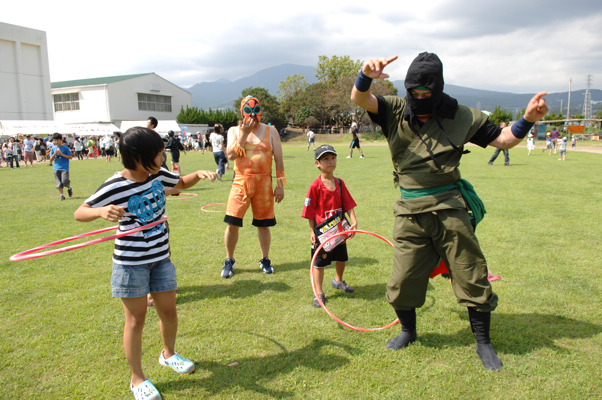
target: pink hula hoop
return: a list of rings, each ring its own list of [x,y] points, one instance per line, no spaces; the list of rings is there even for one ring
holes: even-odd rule
[[[181,192],[179,195],[180,196],[176,196],[171,195],[166,197],[166,200],[182,200],[187,199],[196,198],[198,195],[194,193],[187,193]],[[183,196],[181,195],[185,195],[188,197],[178,197],[181,196]]]
[[[201,208],[202,211],[210,213],[224,213],[227,211],[219,211],[207,210],[204,208],[219,205],[227,205],[227,203],[214,203],[216,204],[211,204],[203,206]]]
[[[329,241],[339,236],[351,233],[360,233],[374,236],[384,241],[393,247],[393,244],[385,238],[377,234],[371,232],[359,230],[349,230],[347,231],[341,232],[334,235],[329,238],[317,248],[311,261],[310,274],[312,287],[315,296],[321,306],[329,316],[342,325],[353,330],[364,332],[383,330],[391,327],[398,323],[400,319],[398,319],[387,325],[376,328],[360,328],[346,323],[337,317],[325,306],[316,292],[313,276],[313,272],[314,266],[317,256],[324,245]]]
[[[47,251],[35,254],[30,254],[37,251],[78,239],[117,229],[120,226],[115,226],[94,231],[78,235],[68,238],[53,242],[28,250],[16,254],[10,257],[10,261],[19,261],[33,259],[73,250],[100,243],[132,234],[144,230],[162,223],[166,221],[168,217],[164,216],[157,221],[126,231],[115,234],[102,238],[96,239],[82,243],[61,248]]]

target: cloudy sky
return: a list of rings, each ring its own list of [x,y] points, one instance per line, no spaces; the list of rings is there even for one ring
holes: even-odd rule
[[[153,72],[183,87],[223,78],[234,80],[250,75],[262,69],[287,63],[315,66],[319,55],[345,55],[362,60],[399,55],[399,59],[387,68],[392,80],[403,79],[409,63],[420,51],[436,52],[443,61],[446,83],[480,89],[524,93],[539,91],[560,92],[568,90],[569,78],[573,79],[573,89],[585,89],[587,73],[593,75],[593,88],[602,89],[602,0],[563,1],[553,0],[452,0],[367,2],[351,0],[270,2],[229,0],[201,1],[148,1],[108,0],[100,2],[30,0],[5,4],[0,15],[0,21],[45,31],[47,35],[51,80],[56,81],[149,72]]]

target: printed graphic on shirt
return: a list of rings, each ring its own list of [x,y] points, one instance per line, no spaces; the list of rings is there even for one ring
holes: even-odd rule
[[[141,194],[130,197],[128,204],[128,211],[135,214],[138,218],[146,224],[152,223],[155,219],[155,217],[163,214],[165,210],[165,203],[164,184],[159,180],[154,180],[150,189]],[[148,238],[158,231],[162,233],[164,232],[164,224],[158,224],[149,231],[144,233],[144,238]],[[148,197],[150,195],[154,200],[154,206]]]

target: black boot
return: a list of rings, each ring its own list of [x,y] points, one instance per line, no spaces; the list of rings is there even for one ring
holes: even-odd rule
[[[476,351],[480,358],[484,366],[488,370],[500,370],[503,364],[496,354],[491,344],[489,335],[490,329],[490,312],[480,312],[472,307],[468,307],[471,328],[477,342]]]
[[[386,348],[393,350],[397,350],[407,346],[411,343],[415,341],[417,337],[416,330],[416,312],[414,308],[410,310],[395,310],[398,317],[402,326],[402,330],[400,334],[396,337],[392,339],[387,343]]]

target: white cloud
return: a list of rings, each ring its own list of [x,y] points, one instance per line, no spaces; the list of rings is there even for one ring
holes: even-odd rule
[[[325,1],[309,0],[299,3],[267,3],[235,0],[226,2],[129,2],[108,0],[91,10],[80,2],[66,1],[51,3],[34,0],[26,3],[13,3],[3,9],[1,21],[47,31],[52,81],[147,72],[154,72],[185,88],[199,82],[223,78],[235,80],[268,67],[289,63],[314,66],[319,55],[345,55],[362,60],[399,54],[399,60],[387,67],[393,80],[403,79],[411,60],[421,51],[436,52],[443,61],[446,82],[480,89],[525,92],[547,90],[551,92],[567,90],[569,77],[573,79],[575,89],[584,87],[586,73],[594,74],[594,88],[602,86],[602,76],[596,80],[602,59],[602,2],[586,0],[577,7],[572,3],[538,0],[530,2],[512,0],[489,2],[470,0],[459,2],[448,0],[410,3],[400,2],[372,7],[364,1]]]

